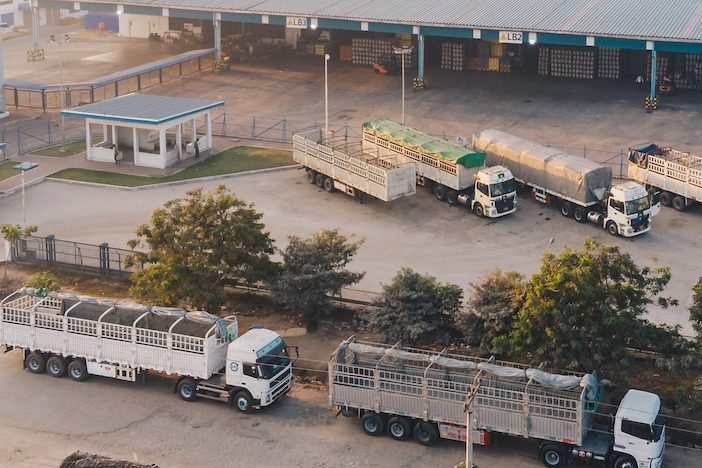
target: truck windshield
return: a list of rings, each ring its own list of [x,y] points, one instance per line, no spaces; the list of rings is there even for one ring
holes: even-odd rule
[[[663,417],[659,414],[652,426],[652,440],[655,442],[661,441],[660,440],[664,430],[664,424]]]
[[[256,363],[259,364],[261,377],[268,380],[272,378],[280,372],[281,370],[289,365],[290,361],[286,344],[281,338],[276,338],[275,342],[271,343],[271,347],[267,349],[265,354],[259,355]]]
[[[648,197],[643,197],[636,200],[632,200],[625,202],[625,206],[626,214],[635,214],[650,208],[650,202]]]
[[[516,191],[516,184],[514,179],[508,180],[489,185],[490,195],[491,197],[495,197],[505,195]]]

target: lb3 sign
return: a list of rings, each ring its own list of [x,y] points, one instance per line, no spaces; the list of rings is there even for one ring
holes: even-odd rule
[[[499,31],[499,43],[523,44],[523,32],[503,31]]]
[[[308,21],[306,17],[286,17],[286,28],[308,29]]]

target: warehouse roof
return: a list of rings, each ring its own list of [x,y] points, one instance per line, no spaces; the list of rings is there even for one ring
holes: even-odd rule
[[[63,110],[61,114],[67,116],[98,119],[150,125],[158,125],[179,118],[224,105],[223,101],[212,102],[194,99],[142,94],[134,93],[107,100],[84,105],[68,110]]]
[[[121,4],[193,10],[250,14],[303,16],[375,22],[485,29],[500,29],[652,40],[687,41],[702,41],[702,0],[677,0],[673,1],[645,0],[459,0],[350,0],[198,0],[196,7],[191,0],[127,0]],[[115,3],[107,0],[94,0],[93,3]]]

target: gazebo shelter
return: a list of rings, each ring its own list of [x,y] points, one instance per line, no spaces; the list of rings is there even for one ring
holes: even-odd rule
[[[224,105],[223,101],[213,102],[195,99],[143,94],[130,94],[115,98],[60,111],[63,116],[84,118],[86,127],[86,155],[88,160],[129,163],[139,166],[165,168],[185,159],[194,157],[196,140],[200,155],[206,153],[212,146],[212,109]],[[118,155],[115,159],[115,146]]]

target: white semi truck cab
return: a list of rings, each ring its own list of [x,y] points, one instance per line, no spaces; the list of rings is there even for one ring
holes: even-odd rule
[[[614,429],[613,451],[619,454],[614,460],[614,468],[634,468],[638,467],[655,468],[662,466],[665,444],[665,427],[657,422],[660,406],[660,399],[658,395],[638,390],[629,390],[621,402],[616,415]]]
[[[508,215],[516,211],[517,203],[517,184],[510,170],[502,166],[493,166],[480,168],[474,175],[475,183],[474,190],[462,192],[458,195],[457,202],[466,206],[472,211],[481,216],[492,218]]]
[[[605,201],[605,206],[597,207],[605,209],[594,209],[588,212],[588,220],[605,228],[613,235],[620,235],[624,237],[633,237],[651,230],[651,218],[660,211],[660,206],[656,196],[648,193],[644,187],[637,183],[629,181],[612,187],[609,196]]]

